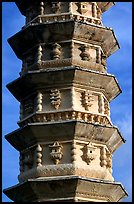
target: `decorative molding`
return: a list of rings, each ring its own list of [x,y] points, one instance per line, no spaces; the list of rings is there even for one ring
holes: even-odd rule
[[[105,98],[104,100],[104,114],[106,114],[109,118],[110,116],[110,112],[109,103]]]
[[[44,15],[44,2],[40,2],[39,11],[40,9],[40,15]]]
[[[93,70],[101,72],[106,73],[106,68],[101,64],[95,62],[87,61],[79,59],[75,59],[75,55],[71,50],[70,55],[72,55],[72,57],[72,58],[61,59],[51,60],[41,61],[39,65],[39,63],[35,63],[28,67],[24,66],[23,68],[23,72],[22,70],[21,75],[25,74],[28,71],[33,70],[44,69],[44,70],[48,68],[50,69],[52,68],[56,68],[68,66],[78,66],[89,69],[89,70]],[[70,49],[72,49],[71,47]],[[72,54],[71,53],[72,52]]]
[[[94,104],[92,102],[94,101],[93,96],[90,92],[91,91],[85,91],[83,92],[82,93],[82,105],[84,106],[85,110],[89,111],[91,106]]]
[[[83,121],[91,123],[105,125],[112,126],[112,124],[108,117],[106,115],[102,115],[90,113],[85,112],[73,111],[63,111],[65,112],[42,113],[37,113],[30,115],[22,120],[18,122],[19,127],[20,126],[23,126],[27,124],[27,123],[44,122],[52,122],[61,121],[72,120],[76,120]]]
[[[40,111],[38,112],[42,111],[43,107],[42,104],[43,96],[44,95],[40,92],[37,93],[36,106],[36,111]]]
[[[42,149],[41,145],[38,144],[36,150],[36,162],[37,166],[42,166]]]
[[[52,89],[50,94],[50,98],[52,106],[57,110],[58,110],[60,105],[61,105],[61,95],[59,90],[57,89]]]
[[[74,140],[72,143],[72,148],[71,152],[72,158],[72,164],[75,164],[77,158],[76,151],[76,144]]]
[[[104,168],[106,168],[107,164],[107,158],[106,153],[106,149],[103,145],[103,147],[101,147],[100,152],[100,166]]]
[[[79,197],[83,197],[82,196],[85,198],[89,198],[90,196],[90,199],[102,200],[102,203],[105,199],[107,202],[114,202],[114,198],[113,200],[111,196],[107,196],[100,194],[99,194],[96,192],[89,193],[85,192],[80,191],[82,192],[78,192],[75,194]],[[94,201],[88,201],[91,202],[96,202]]]
[[[37,49],[37,63],[40,64],[41,64],[42,58],[43,53],[42,52],[43,50],[41,45],[39,45]]]
[[[52,9],[53,13],[56,13],[60,11],[60,2],[51,2],[52,6]]]
[[[83,147],[83,152],[82,159],[89,165],[91,162],[92,161],[96,158],[96,154],[94,152],[96,149],[97,148],[93,146],[91,142],[90,142]]]
[[[65,163],[67,164],[49,165],[44,165],[37,167],[39,168],[35,167],[33,168],[21,173],[18,177],[19,181],[22,182],[27,180],[28,179],[42,177],[59,176],[69,175],[86,176],[84,177],[103,179],[110,181],[114,181],[113,180],[112,176],[107,169],[101,168],[96,169],[94,168],[90,168],[90,166],[84,167],[77,166],[76,164],[71,164]]]
[[[112,174],[112,153],[109,153],[111,152],[107,150],[106,154],[107,158],[107,166],[106,166],[111,174]]]
[[[56,165],[59,163],[63,156],[63,146],[59,144],[60,143],[56,141],[56,143],[55,141],[53,145],[49,145],[49,147],[51,150],[51,151],[50,155],[52,159]]]
[[[97,11],[96,2],[93,2],[92,5],[92,16],[96,18],[97,18]]]
[[[51,54],[52,60],[55,60],[60,59],[61,53],[62,53],[61,50],[61,45],[57,44],[59,43],[54,43],[52,46],[53,51],[52,49]]]
[[[97,18],[85,16],[78,14],[69,14],[71,13],[62,14],[61,12],[60,16],[58,13],[58,15],[56,14],[51,16],[49,15],[40,15],[31,20],[28,20],[27,24],[23,27],[26,27],[32,24],[33,25],[40,21],[43,23],[54,22],[56,21],[61,22],[59,21],[73,20],[82,21],[90,24],[94,24],[98,25],[103,26],[102,24],[101,17],[98,10],[96,11],[98,11],[97,16]]]
[[[87,61],[91,60],[91,57],[89,53],[89,46],[84,44],[82,44],[79,48],[81,51],[80,55],[81,59]]]
[[[105,109],[104,108],[104,98],[102,94],[101,93],[98,97],[98,112],[102,114],[104,114]]]
[[[88,10],[87,5],[88,7],[88,2],[78,2],[77,4],[78,8],[78,12],[82,14],[83,16]]]

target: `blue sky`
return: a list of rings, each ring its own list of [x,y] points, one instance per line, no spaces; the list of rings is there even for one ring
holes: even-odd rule
[[[121,94],[111,102],[110,106],[111,108],[111,119],[114,125],[118,127],[120,131],[126,140],[126,143],[119,148],[113,155],[113,175],[116,181],[121,182],[127,191],[129,195],[124,201],[127,202],[132,202],[132,2],[117,2],[116,5],[111,8],[103,14],[103,23],[104,25],[113,29],[118,41],[120,45],[120,49],[110,56],[107,60],[108,73],[114,74],[118,81],[122,90],[122,94]],[[4,135],[9,133],[18,128],[17,122],[19,119],[19,103],[6,88],[6,84],[14,80],[19,77],[19,73],[21,68],[21,62],[16,56],[7,42],[7,39],[19,31],[24,24],[26,19],[22,16],[14,2],[3,2],[2,5],[2,111],[2,136],[3,134],[2,143],[2,179],[3,189],[14,185],[18,183],[17,177],[19,173],[19,155],[17,151],[4,139]],[[3,193],[2,198],[2,202],[12,202]]]

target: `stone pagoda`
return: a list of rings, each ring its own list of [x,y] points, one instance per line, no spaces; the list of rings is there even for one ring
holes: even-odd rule
[[[110,117],[110,110],[109,103],[122,92],[115,76],[107,73],[107,64],[106,59],[120,47],[112,29],[102,25],[102,14],[115,4],[112,2],[49,2],[33,0],[25,1],[20,0],[15,3],[20,11],[26,18],[26,22],[23,28],[8,40],[9,43],[16,55],[22,62],[22,66],[19,77],[7,85],[7,88],[20,103],[20,118],[18,122],[19,128],[6,136],[7,141],[20,153],[20,173],[18,176],[19,183],[3,191],[9,198],[15,202],[71,201],[76,202],[84,201],[89,202],[119,202],[128,195],[121,183],[115,182],[112,173],[112,155],[125,141],[117,127],[113,126]]]

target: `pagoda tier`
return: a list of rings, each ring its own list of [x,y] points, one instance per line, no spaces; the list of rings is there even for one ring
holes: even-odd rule
[[[60,177],[60,178],[56,176],[56,177],[51,178],[51,177],[48,178],[30,179],[27,181],[17,185],[12,188],[9,188],[7,192],[6,193],[9,197],[10,198],[16,202],[64,202],[62,201],[71,202],[119,202],[123,199],[121,198],[126,196],[126,195],[124,187],[119,183],[117,182],[106,181],[97,179],[91,179],[83,177],[77,176],[70,176]],[[44,190],[45,188],[45,192],[44,194]]]
[[[24,182],[28,179],[41,177],[60,176],[72,175],[85,176],[89,178],[95,178],[113,181],[114,179],[112,176],[112,155],[125,141],[117,127],[111,127],[100,125],[96,123],[91,123],[80,120],[80,119],[76,121],[72,119],[71,121],[61,121],[59,120],[55,122],[52,121],[48,123],[42,122],[34,123],[30,123],[7,135],[6,134],[6,138],[10,144],[20,152],[20,174],[18,178],[20,182]],[[52,158],[51,149],[55,147],[58,152],[58,148],[62,147],[62,148],[56,161],[55,157]],[[38,153],[40,153],[40,166],[34,158],[38,158]]]
[[[84,69],[75,67],[65,68],[63,69],[52,69],[45,71],[29,71],[24,75],[7,85],[8,88],[15,98],[21,102],[20,121],[17,123],[21,126],[25,125],[30,122],[44,122],[57,121],[59,116],[63,121],[73,120],[72,118],[76,119],[82,118],[82,120],[92,122],[94,123],[95,121],[99,124],[108,125],[112,125],[110,118],[110,113],[109,102],[119,94],[120,94],[121,90],[119,86],[115,77],[109,74],[102,74]]]
[[[21,12],[26,18],[26,22],[23,29],[7,40],[18,58],[22,60],[22,65],[19,78],[9,83],[7,87],[9,90],[20,103],[20,117],[18,122],[19,128],[4,137],[20,154],[19,162],[20,168],[20,173],[18,177],[19,184],[10,188],[5,189],[4,193],[15,202],[20,202],[71,201],[76,202],[80,201],[93,202],[118,202],[128,195],[121,184],[114,181],[112,173],[112,155],[125,141],[117,127],[113,126],[110,117],[110,102],[121,93],[121,89],[114,75],[107,73],[107,58],[120,47],[112,29],[103,26],[101,18],[103,13],[115,4],[112,2],[46,2],[45,1],[18,1],[16,4]]]
[[[116,3],[112,2],[51,2],[37,1],[29,0],[28,2],[24,0],[22,1],[23,0],[16,2],[16,4],[22,14],[23,15],[27,17],[28,17],[30,13],[31,18],[32,17],[34,17],[38,15],[45,15],[50,14],[50,15],[54,14],[69,13],[76,13],[80,15],[80,14],[89,15],[93,17],[97,17],[99,18],[102,13],[106,11]]]
[[[29,70],[34,70],[50,68],[55,67],[61,67],[75,65],[85,68],[91,69],[97,71],[106,72],[106,59],[114,52],[119,48],[119,46],[113,31],[111,28],[102,27],[92,24],[88,24],[83,21],[75,19],[71,19],[60,22],[60,21],[49,23],[33,23],[20,31],[13,36],[8,41],[18,58],[20,58],[23,62],[21,75]]]

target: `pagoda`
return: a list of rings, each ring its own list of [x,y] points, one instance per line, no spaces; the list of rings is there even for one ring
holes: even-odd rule
[[[20,173],[18,176],[18,184],[4,190],[4,192],[9,198],[15,202],[53,202],[57,201],[80,202],[119,202],[128,195],[121,183],[114,181],[112,174],[112,155],[125,141],[117,127],[113,125],[110,119],[110,108],[109,103],[121,93],[121,89],[114,75],[107,73],[107,63],[106,59],[120,47],[112,29],[108,27],[103,26],[102,19],[102,14],[115,4],[112,2],[48,2],[36,0],[24,1],[20,0],[15,2],[22,15],[24,15],[26,20],[25,24],[20,31],[7,40],[9,43],[16,55],[22,62],[22,67],[18,78],[7,85],[7,88],[20,103],[20,117],[18,123],[19,128],[5,136],[6,140],[20,153]]]

